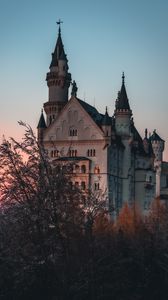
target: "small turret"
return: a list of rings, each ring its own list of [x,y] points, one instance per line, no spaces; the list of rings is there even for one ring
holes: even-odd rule
[[[152,147],[154,154],[154,165],[156,172],[156,197],[159,197],[160,195],[161,183],[161,179],[162,163],[163,157],[164,145],[165,141],[156,133],[156,130],[154,130],[152,136],[151,134],[150,138],[149,138],[152,145]]]
[[[111,130],[112,122],[111,117],[110,119],[107,109],[107,105],[106,107],[106,111],[104,117],[103,117],[101,126],[104,132],[105,136],[111,136]]]
[[[156,132],[156,130],[154,130],[152,135],[151,135],[149,139],[150,139],[152,146],[155,157],[155,166],[158,162],[162,162],[163,158],[164,145],[165,141],[162,139],[161,138]]]
[[[43,109],[42,108],[41,114],[37,128],[38,132],[38,139],[39,143],[42,143],[43,139],[43,134],[46,128],[47,128],[43,113]]]

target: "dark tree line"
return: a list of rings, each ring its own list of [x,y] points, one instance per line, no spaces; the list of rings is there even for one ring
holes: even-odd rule
[[[104,195],[87,195],[76,189],[71,189],[69,179],[62,168],[57,165],[52,168],[47,154],[38,143],[30,127],[21,123],[26,128],[24,140],[20,143],[12,139],[8,141],[4,140],[0,148],[0,300],[19,299],[78,300],[159,300],[168,300],[168,210],[158,199],[154,202],[148,217],[142,219],[141,214],[125,205],[116,223],[109,219],[105,208]]]

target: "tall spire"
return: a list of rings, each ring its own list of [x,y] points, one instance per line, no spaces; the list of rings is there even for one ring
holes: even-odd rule
[[[130,110],[129,102],[128,99],[126,90],[125,85],[125,76],[123,71],[122,78],[122,84],[120,92],[118,94],[118,98],[116,102],[116,110],[122,110],[122,109],[126,110]]]
[[[40,129],[45,129],[47,127],[46,124],[43,113],[43,108],[41,111],[41,114],[37,128]]]
[[[58,66],[58,60],[63,60],[67,61],[66,55],[64,51],[64,46],[62,41],[61,32],[61,23],[64,23],[60,20],[57,22],[56,22],[59,27],[58,28],[58,36],[54,52],[52,54],[52,60],[50,65],[50,69],[52,67]]]

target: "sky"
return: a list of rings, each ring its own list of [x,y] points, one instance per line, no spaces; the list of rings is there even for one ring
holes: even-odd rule
[[[128,96],[134,119],[135,125],[143,138],[145,127],[151,134],[155,128],[158,134],[165,140],[166,144],[164,159],[168,161],[168,94],[167,90],[168,66],[168,0],[162,0],[114,0],[87,0],[83,1],[77,0],[0,0],[0,126],[0,139],[4,134],[6,138],[11,136],[19,140],[23,135],[23,129],[16,123],[21,120],[31,125],[35,132],[43,104],[48,100],[48,89],[45,81],[51,60],[51,54],[54,49],[57,37],[58,29],[56,22],[59,18],[63,21],[62,28],[62,37],[65,49],[69,62],[69,70],[72,75],[72,79],[76,81],[78,86],[78,97],[93,105],[103,114],[107,105],[109,114],[113,115],[118,90],[120,90],[122,72],[125,71],[125,82]]]

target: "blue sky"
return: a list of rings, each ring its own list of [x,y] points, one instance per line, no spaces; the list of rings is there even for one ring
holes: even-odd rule
[[[1,40],[0,47],[0,102],[1,106],[0,115],[0,135],[13,136],[17,138],[21,138],[22,132],[17,124],[17,120],[23,120],[30,124],[35,130],[43,103],[47,100],[48,92],[45,78],[51,59],[51,54],[55,45],[58,30],[56,22],[60,17],[63,21],[62,30],[62,36],[65,48],[69,61],[69,66],[72,77],[78,84],[78,96],[96,107],[100,112],[104,112],[106,104],[111,115],[114,110],[114,105],[118,90],[120,89],[122,72],[124,71],[126,76],[126,87],[136,126],[142,136],[146,126],[151,133],[155,128],[168,145],[168,132],[167,128],[168,102],[167,82],[168,74],[168,61],[167,57],[168,49],[168,1],[164,0],[157,1],[153,0],[124,0],[116,1],[110,0],[98,1],[92,0],[79,1],[72,0],[56,1],[50,0],[46,1],[42,0],[0,0],[0,36]],[[168,146],[164,158],[168,160]]]

